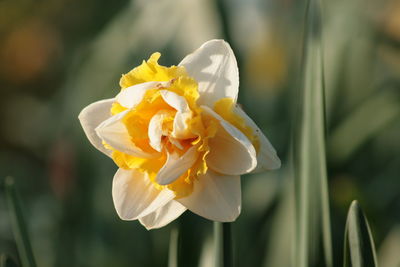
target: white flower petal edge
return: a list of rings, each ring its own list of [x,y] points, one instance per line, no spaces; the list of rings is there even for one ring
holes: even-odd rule
[[[107,156],[111,156],[111,151],[105,148],[95,130],[98,126],[100,124],[104,121],[111,117],[110,109],[115,99],[107,99],[95,102],[89,105],[82,110],[78,116],[78,118],[87,137],[92,145],[100,151],[107,155]]]
[[[168,224],[177,218],[183,213],[187,210],[185,207],[178,202],[173,200],[172,200],[164,206],[157,209],[157,210],[150,214],[139,219],[140,223],[148,230],[160,228]]]
[[[209,169],[206,174],[198,177],[198,179],[194,181],[193,193],[186,197],[182,198],[176,200],[193,212],[207,219],[222,222],[232,222],[239,216],[241,209],[241,193],[240,176],[234,176],[220,175],[214,172]]]
[[[214,111],[205,106],[201,106],[205,114],[211,116],[220,122],[220,126],[215,137],[210,139],[209,143],[210,147],[210,152],[206,158],[208,166],[217,172],[229,175],[239,175],[251,172],[257,165],[257,155],[254,147],[250,141],[243,133],[226,121]]]
[[[278,156],[276,151],[272,145],[267,138],[256,124],[239,106],[235,106],[234,112],[243,118],[246,122],[246,124],[250,126],[254,130],[260,141],[260,150],[257,156],[257,163],[258,161],[257,167],[252,172],[259,172],[267,170],[273,170],[281,168],[281,162]]]
[[[115,149],[124,153],[134,156],[144,158],[150,158],[154,157],[154,155],[143,151],[137,147],[133,143],[126,127],[121,120],[130,110],[126,110],[113,116],[106,120],[101,123],[95,130],[98,136],[108,144]]]
[[[239,74],[236,59],[230,45],[223,40],[210,40],[204,44],[194,52],[183,59],[179,65],[185,67],[189,75],[197,80],[199,85],[198,89],[200,94],[198,102],[199,105],[206,105],[212,108],[217,100],[228,97],[233,99],[236,103],[238,93],[239,81]]]
[[[167,152],[167,160],[165,164],[159,171],[156,177],[156,181],[161,185],[167,185],[173,182],[186,172],[190,167],[194,164],[198,157],[197,146],[193,146],[187,150],[186,153],[181,156],[176,153],[172,153]]]
[[[168,189],[158,190],[154,186],[147,175],[135,170],[125,170],[120,168],[116,173],[113,180],[112,191],[112,195],[116,211],[120,218],[124,220],[135,220],[148,215],[159,208],[164,206],[174,198],[175,194]]]
[[[139,84],[123,89],[116,97],[117,102],[123,106],[124,107],[129,108],[133,108],[141,102],[146,92],[150,89],[156,88],[156,86],[161,83],[156,81],[150,81],[152,82],[147,82]]]

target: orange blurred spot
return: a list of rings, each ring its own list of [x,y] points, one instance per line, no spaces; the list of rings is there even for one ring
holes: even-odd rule
[[[62,45],[58,33],[48,25],[38,20],[27,22],[8,35],[5,39],[0,54],[0,70],[5,79],[16,84],[22,84],[35,79],[39,76],[44,74],[47,70],[52,68],[51,64],[55,63],[55,59],[60,56],[62,49]]]

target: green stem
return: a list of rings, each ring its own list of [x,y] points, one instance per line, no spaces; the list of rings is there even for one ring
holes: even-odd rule
[[[10,213],[12,228],[16,242],[19,255],[23,267],[36,267],[36,265],[33,254],[27,230],[25,221],[23,216],[19,198],[15,188],[14,181],[13,177],[7,177],[5,180],[5,193],[6,199]]]
[[[180,228],[176,227],[172,229],[170,235],[169,252],[168,263],[168,267],[178,267],[178,259],[179,239],[179,229]]]
[[[230,223],[226,223],[214,222],[214,231],[215,253],[215,267],[233,267],[232,250],[232,244],[231,225]]]

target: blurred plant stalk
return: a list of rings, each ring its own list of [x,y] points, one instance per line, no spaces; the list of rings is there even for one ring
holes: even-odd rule
[[[25,221],[21,207],[20,200],[15,187],[15,183],[13,177],[5,177],[5,191],[6,201],[8,205],[11,221],[12,228],[21,262],[23,267],[36,267],[34,256],[32,250],[31,244],[29,239],[27,227]]]
[[[233,267],[232,248],[231,223],[214,222],[214,231],[215,253],[215,267]]]
[[[293,139],[293,155],[295,176],[296,214],[295,237],[296,241],[293,263],[297,266],[304,267],[314,266],[318,259],[318,243],[323,242],[324,266],[333,267],[331,232],[327,176],[325,137],[326,132],[324,78],[322,43],[321,0],[308,0],[306,9],[304,37],[303,43],[302,68],[301,84],[296,98],[298,102],[295,118],[295,123]]]

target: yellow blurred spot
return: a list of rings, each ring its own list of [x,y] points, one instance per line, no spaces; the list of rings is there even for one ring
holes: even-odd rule
[[[383,30],[389,35],[398,41],[400,41],[400,30],[399,32],[400,26],[400,5],[399,1],[395,1],[391,0],[393,1],[389,1],[382,15],[383,26]]]
[[[261,42],[250,49],[249,50],[248,60],[245,67],[245,72],[251,85],[249,88],[254,90],[254,93],[257,93],[262,96],[266,93],[265,89],[268,89],[270,93],[274,93],[276,89],[280,87],[286,81],[288,65],[287,64],[286,53],[284,49],[284,44],[275,36],[270,36],[270,38],[266,38]]]

